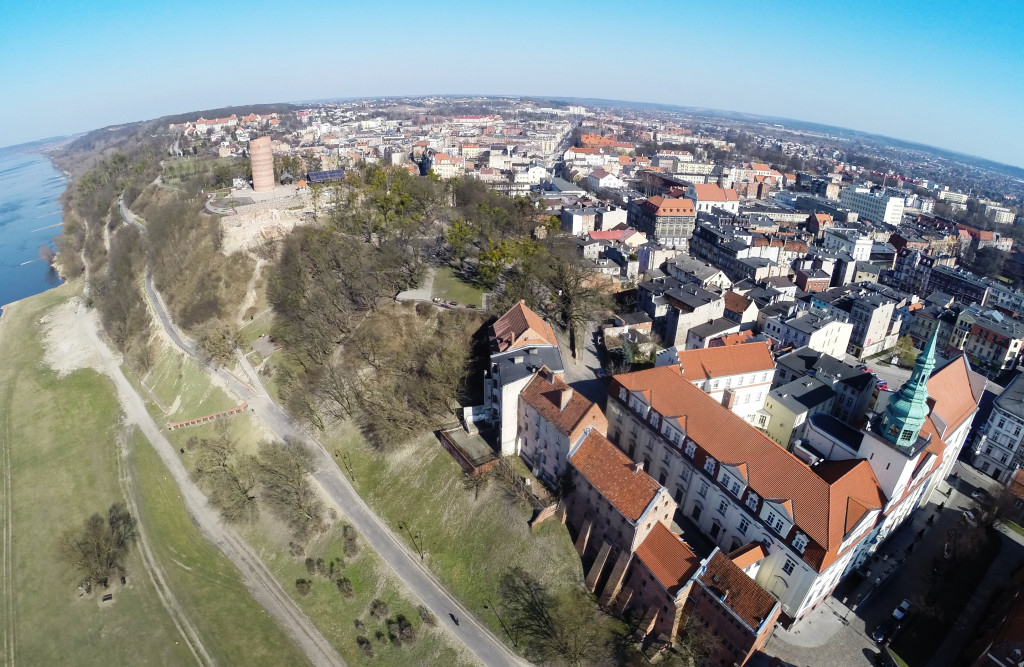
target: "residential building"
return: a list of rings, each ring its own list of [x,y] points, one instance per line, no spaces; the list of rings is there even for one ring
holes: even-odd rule
[[[929,274],[924,294],[929,294],[937,291],[949,294],[962,303],[985,303],[990,288],[986,281],[963,269],[957,269],[941,265],[933,265]]]
[[[597,209],[588,207],[578,207],[576,208],[566,208],[562,210],[560,217],[563,231],[578,236],[588,235],[596,229]]]
[[[718,208],[736,215],[739,211],[739,200],[737,192],[732,189],[723,188],[713,184],[694,184],[689,186],[686,192],[686,197],[693,202],[697,212],[711,213],[713,209]]]
[[[905,202],[905,198],[901,196],[895,196],[862,187],[846,187],[840,191],[839,200],[842,205],[857,213],[859,217],[877,223],[883,223],[895,226],[899,225],[902,219]]]
[[[679,286],[665,291],[664,297],[668,305],[662,339],[667,346],[684,345],[690,328],[702,324],[707,323],[724,316],[724,300],[721,295],[702,288],[695,284],[680,284]]]
[[[775,372],[775,364],[768,346],[763,343],[750,343],[738,345],[684,350],[669,348],[656,355],[655,366],[678,365],[684,378],[746,421],[752,422],[756,413],[764,406],[765,398],[772,385]]]
[[[853,327],[850,323],[822,317],[810,312],[791,317],[775,316],[768,318],[764,326],[764,333],[776,341],[779,349],[790,347],[809,347],[818,352],[837,358],[844,358],[846,353]]]
[[[1024,467],[1024,447],[1021,442],[1024,438],[1024,375],[1017,375],[995,399],[992,411],[974,443],[975,448],[972,462],[973,466],[1003,484],[1008,483],[1016,471]]]
[[[829,228],[825,232],[822,245],[827,249],[848,254],[856,261],[869,261],[873,243],[872,238],[853,229],[839,228]]]
[[[570,453],[580,441],[585,431],[590,428],[603,435],[607,433],[607,420],[599,407],[568,386],[559,375],[545,367],[535,373],[523,390],[518,404],[518,426],[515,451],[538,478],[552,488],[557,488],[559,480],[566,471]]]
[[[688,199],[668,198],[657,195],[633,205],[630,211],[632,215],[632,226],[646,233],[648,237],[664,246],[686,248],[694,229],[696,214],[692,201]]]
[[[463,176],[465,172],[465,158],[461,157],[453,156],[443,153],[437,153],[433,155],[431,162],[431,171],[441,178],[446,179],[457,178]]]
[[[686,283],[694,283],[705,289],[723,291],[731,288],[732,283],[722,270],[705,262],[697,260],[685,254],[680,254],[667,263],[665,267],[666,273],[676,279]]]
[[[489,327],[490,364],[484,380],[484,411],[486,420],[500,427],[499,447],[503,457],[517,452],[516,435],[520,394],[541,368],[546,368],[550,373],[561,374],[564,368],[554,332],[548,323],[526,306],[524,301],[520,301]]]
[[[993,376],[1014,368],[1020,355],[1024,341],[1024,324],[997,311],[991,310],[984,311],[976,306],[961,309],[950,337],[949,346],[964,351],[971,363],[982,371]]]
[[[722,317],[706,323],[697,325],[690,328],[687,334],[685,349],[690,350],[707,348],[711,346],[713,342],[728,335],[740,333],[740,325],[729,319]]]
[[[815,414],[831,412],[836,392],[828,385],[813,377],[801,377],[768,392],[763,409],[764,417],[763,423],[760,417],[755,425],[762,429],[773,440],[783,447],[789,449],[795,439],[802,435],[803,426],[809,417]]]
[[[756,303],[750,298],[737,292],[732,291],[728,291],[723,295],[724,301],[724,317],[738,323],[741,331],[748,331],[756,327],[757,320],[759,311]]]

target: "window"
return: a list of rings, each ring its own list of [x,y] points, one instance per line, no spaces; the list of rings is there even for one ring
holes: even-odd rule
[[[708,456],[706,459],[704,466],[704,469],[708,474],[713,476],[715,471],[715,461],[712,457]]]
[[[626,388],[625,387],[621,387],[619,392],[619,396],[620,400],[625,401],[627,400],[628,392]]]
[[[782,569],[788,575],[792,574],[795,568],[796,564],[793,560],[787,557],[784,565]]]
[[[741,493],[741,489],[740,485],[738,481],[734,481],[730,488],[731,493],[735,496],[739,497],[740,493]]]
[[[694,506],[691,512],[691,516],[694,521],[699,520],[701,513],[702,509],[700,505],[694,505]]]
[[[1000,418],[997,427],[1001,429],[1002,428],[1004,427],[1005,423],[1005,418]]]
[[[695,444],[691,441],[686,444],[685,448],[685,452],[688,457],[692,459],[695,454]]]
[[[758,503],[758,497],[755,493],[750,493],[746,501],[746,504],[749,509],[756,512]]]
[[[738,526],[738,530],[740,533],[745,535],[750,525],[750,521],[744,517],[740,522]]]
[[[728,489],[732,481],[731,477],[727,474],[723,474],[721,478],[721,482],[724,488]]]
[[[803,533],[798,533],[793,541],[793,547],[802,554],[808,543],[808,539]]]
[[[774,524],[776,520],[776,516],[775,516],[774,512],[769,512],[766,519],[766,523],[770,526]]]
[[[726,500],[722,500],[719,505],[718,507],[718,511],[719,513],[724,515],[726,512],[728,508],[728,503]]]
[[[698,495],[703,498],[706,498],[709,487],[707,483],[702,481],[698,490]]]
[[[660,417],[657,412],[652,410],[650,416],[650,423],[654,428],[658,428],[659,425]]]

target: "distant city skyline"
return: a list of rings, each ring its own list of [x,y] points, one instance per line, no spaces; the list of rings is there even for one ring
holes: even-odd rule
[[[802,10],[749,3],[729,8],[658,1],[624,4],[595,1],[548,4],[527,1],[500,9],[483,9],[470,2],[451,2],[442,7],[401,2],[349,8],[329,5],[295,9],[257,0],[238,12],[212,12],[208,3],[184,2],[155,7],[129,2],[23,4],[7,7],[0,28],[0,55],[8,65],[0,76],[0,146],[209,108],[329,98],[459,94],[598,98],[715,109],[813,122],[902,139],[1024,167],[1024,134],[1019,131],[1024,99],[1024,49],[1019,48],[1015,30],[1024,23],[1024,6],[1006,1],[964,5],[946,0],[919,7],[871,1],[827,7],[801,2]]]

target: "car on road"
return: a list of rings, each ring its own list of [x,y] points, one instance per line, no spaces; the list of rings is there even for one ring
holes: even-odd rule
[[[988,500],[989,496],[988,492],[984,490],[979,488],[974,491],[970,494],[971,499],[980,502],[984,502]]]
[[[871,634],[871,639],[876,642],[882,645],[889,644],[901,627],[899,622],[892,620],[887,620],[880,624]]]
[[[971,510],[966,510],[963,512],[963,516],[966,521],[973,526],[977,526],[979,522],[977,514]]]
[[[905,618],[911,607],[911,602],[909,599],[905,599],[892,611],[892,615],[897,621],[902,620]]]
[[[878,389],[882,391],[888,391],[888,385],[886,381],[882,380],[876,383],[877,390]]]

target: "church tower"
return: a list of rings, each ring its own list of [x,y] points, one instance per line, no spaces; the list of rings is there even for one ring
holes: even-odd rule
[[[891,397],[885,411],[882,423],[882,435],[896,446],[909,448],[914,445],[930,411],[927,401],[929,397],[927,390],[927,382],[935,366],[935,351],[937,335],[937,330],[916,360],[912,375],[896,394]]]

